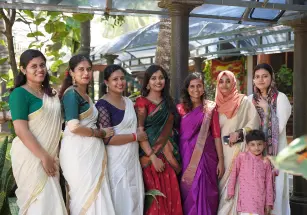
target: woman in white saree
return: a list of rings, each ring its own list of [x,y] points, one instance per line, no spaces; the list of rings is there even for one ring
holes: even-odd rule
[[[126,97],[123,97],[122,94],[126,87],[126,83],[124,69],[117,65],[109,65],[104,71],[104,75],[105,83],[108,87],[108,93],[101,98],[97,103],[96,106],[99,112],[98,126],[101,128],[113,126],[115,135],[109,138],[105,138],[105,142],[107,150],[108,160],[108,168],[113,202],[115,207],[116,215],[143,215],[144,193],[142,171],[139,160],[139,149],[138,140],[145,140],[147,137],[145,132],[137,132],[137,120],[132,101]]]
[[[97,110],[87,94],[87,87],[92,77],[92,63],[88,58],[82,55],[76,55],[71,58],[69,62],[70,71],[66,74],[66,78],[62,87],[60,95],[63,103],[66,126],[61,144],[60,155],[60,162],[63,174],[68,184],[69,198],[68,202],[70,215],[114,215],[115,213],[111,197],[108,175],[107,158],[105,147],[101,138],[109,136],[113,134],[112,128],[101,129],[97,129],[96,125],[98,114]]]
[[[245,150],[245,144],[244,137],[247,131],[253,129],[259,129],[260,120],[256,110],[252,103],[248,101],[248,98],[244,95],[238,93],[236,85],[236,79],[233,73],[229,71],[221,71],[217,79],[216,96],[217,110],[219,113],[219,119],[221,131],[221,136],[223,145],[225,172],[222,178],[219,182],[220,202],[219,201],[218,215],[237,215],[237,210],[238,189],[239,187],[237,183],[234,198],[227,200],[227,187],[230,174],[234,164],[235,158],[237,157],[238,153]]]
[[[18,188],[16,192],[18,206],[20,215],[42,215],[65,215],[67,214],[59,182],[59,172],[57,155],[61,131],[61,105],[58,97],[53,89],[49,86],[49,77],[46,67],[46,59],[40,51],[30,49],[21,54],[20,60],[20,65],[21,71],[16,79],[15,86],[10,96],[9,102],[14,126],[17,137],[13,141],[11,152],[11,157],[13,172]]]

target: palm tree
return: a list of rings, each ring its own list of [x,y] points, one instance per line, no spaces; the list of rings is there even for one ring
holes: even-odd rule
[[[155,57],[156,55],[155,62],[155,63],[162,66],[168,73],[169,74],[170,73],[171,55],[171,18],[162,18],[160,22],[160,27],[158,37],[156,52]]]

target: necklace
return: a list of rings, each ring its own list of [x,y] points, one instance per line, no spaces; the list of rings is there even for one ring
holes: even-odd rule
[[[42,88],[38,89],[35,88],[30,86],[29,84],[26,84],[29,89],[38,97],[42,97],[43,93]]]

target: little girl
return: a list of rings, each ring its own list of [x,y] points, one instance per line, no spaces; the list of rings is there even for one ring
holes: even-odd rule
[[[265,147],[265,136],[263,132],[258,130],[252,130],[246,135],[246,139],[248,151],[246,152],[241,152],[237,157],[235,161],[235,165],[231,173],[227,189],[228,199],[233,198],[235,193],[237,178],[238,176],[239,192],[237,203],[237,212],[241,215],[270,215],[274,201],[273,181],[272,168],[270,162],[262,156],[263,151]]]

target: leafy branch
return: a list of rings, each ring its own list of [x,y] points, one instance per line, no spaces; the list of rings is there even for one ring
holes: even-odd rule
[[[5,23],[5,31],[3,32],[6,37],[7,41],[7,46],[9,54],[9,63],[13,72],[13,76],[16,77],[18,73],[17,65],[15,57],[14,43],[13,41],[12,28],[14,24],[16,16],[16,10],[14,9],[6,9],[7,13],[6,15],[3,8],[0,8],[0,15],[3,19]]]
[[[17,14],[21,17],[17,19],[16,22],[22,22],[26,24],[28,26],[31,33],[32,35],[33,33],[31,26],[31,22],[27,21],[25,17],[19,12],[21,11],[17,11]],[[35,40],[38,41],[38,37],[36,36],[35,35]]]

